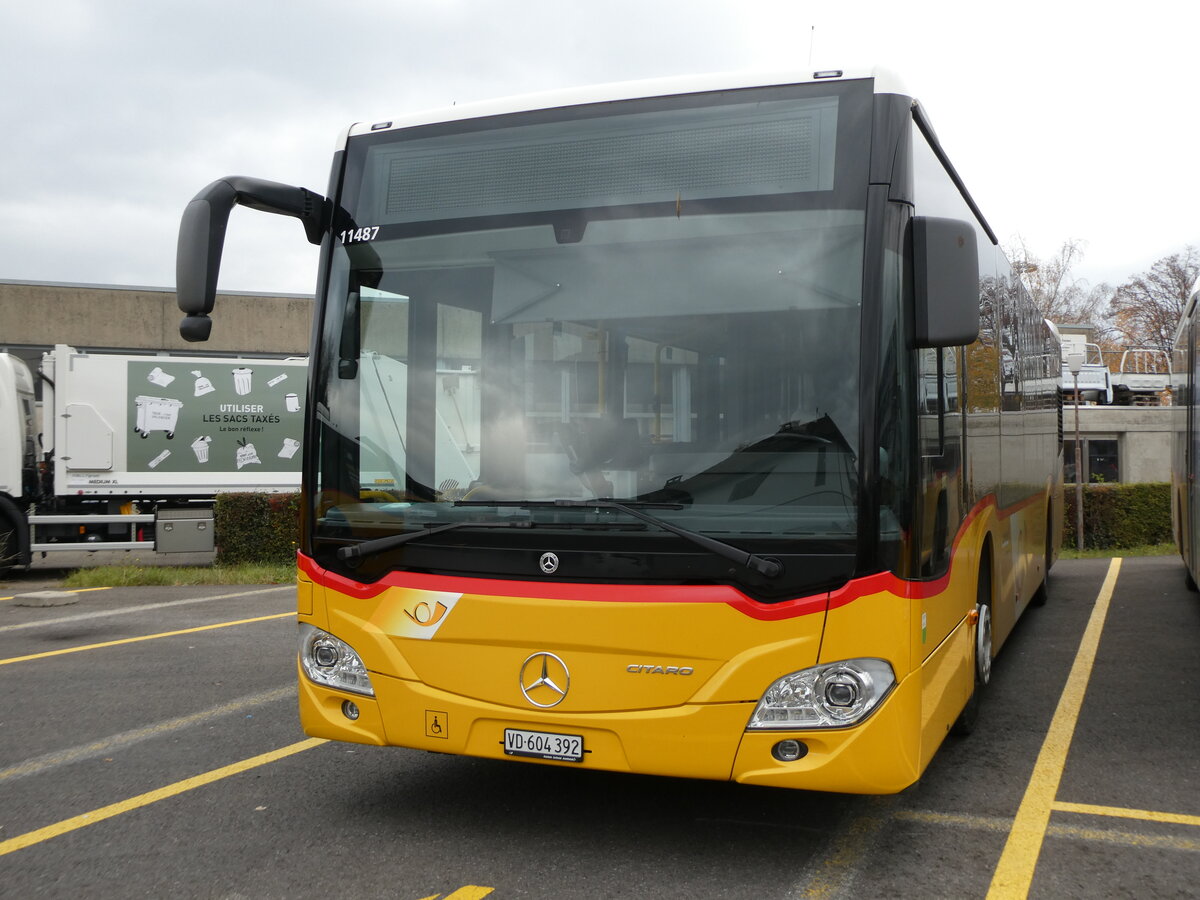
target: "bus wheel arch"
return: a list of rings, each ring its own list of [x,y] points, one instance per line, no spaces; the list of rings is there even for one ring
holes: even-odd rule
[[[993,570],[991,541],[989,536],[981,548],[978,567],[975,612],[976,619],[972,647],[973,690],[965,706],[951,728],[951,733],[962,736],[969,735],[974,729],[978,719],[983,694],[990,680],[993,654],[992,628],[991,615],[994,588],[992,574]]]
[[[1047,508],[1045,541],[1044,554],[1045,552],[1043,580],[1031,598],[1032,606],[1044,606],[1049,598],[1049,592],[1050,571],[1054,558],[1054,527],[1053,504],[1051,503]]]
[[[980,557],[979,571],[977,580],[976,611],[978,618],[976,625],[975,652],[975,667],[976,689],[989,684],[994,650],[992,638],[992,611],[994,586],[992,577],[993,567],[990,537],[984,544]]]

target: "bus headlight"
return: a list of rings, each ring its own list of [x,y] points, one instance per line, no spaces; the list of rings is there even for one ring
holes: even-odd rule
[[[814,667],[784,676],[771,685],[760,700],[746,728],[758,730],[767,729],[794,730],[851,726],[862,720],[881,702],[895,684],[895,676],[890,664],[880,659],[865,658],[849,660]]]
[[[372,696],[374,692],[365,666],[354,649],[350,645],[330,634],[307,624],[301,623],[299,638],[299,658],[303,669],[308,678],[319,685]]]

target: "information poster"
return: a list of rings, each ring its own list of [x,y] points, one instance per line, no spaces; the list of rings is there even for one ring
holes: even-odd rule
[[[259,360],[226,360],[175,362],[165,357],[150,361],[129,361],[127,374],[130,433],[127,443],[127,467],[129,471],[181,472],[220,471],[298,472],[300,468],[306,366]]]

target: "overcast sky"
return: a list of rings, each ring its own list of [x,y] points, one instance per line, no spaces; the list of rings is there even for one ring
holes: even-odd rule
[[[591,83],[729,70],[887,66],[923,101],[944,145],[1002,242],[1022,240],[1035,255],[1049,258],[1068,240],[1082,241],[1086,253],[1074,274],[1092,284],[1118,283],[1200,239],[1197,178],[1200,123],[1196,56],[1200,3],[1150,0],[1129,4],[1042,2],[978,3],[713,0],[555,0],[285,0],[63,0],[40,4],[9,2],[0,11],[0,279],[173,287],[178,218],[192,195],[218,177],[239,173],[326,191],[330,158],[338,136],[349,124],[476,100]],[[311,293],[317,257],[296,221],[238,208],[231,221],[219,289]]]

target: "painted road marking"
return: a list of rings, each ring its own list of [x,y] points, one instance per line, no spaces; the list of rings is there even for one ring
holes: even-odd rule
[[[158,789],[118,802],[0,842],[0,856],[5,855],[143,807],[316,747],[326,743],[326,739],[310,738]]]
[[[468,885],[458,889],[444,897],[438,893],[422,899],[423,900],[465,900],[480,900],[493,892],[495,888],[472,885]]]
[[[296,591],[295,586],[289,584],[260,589],[236,592],[212,596],[197,597],[112,609],[98,610],[50,619],[0,626],[1,633],[53,625],[72,623],[84,620],[127,614],[199,603],[253,596],[284,591]]]
[[[202,632],[217,629],[295,616],[296,612],[289,612],[208,625],[149,635],[128,638],[27,655],[0,660],[0,666],[73,653],[87,651],[169,637]]]
[[[1006,817],[899,808],[886,809],[897,802],[893,797],[863,798],[867,808],[855,815],[838,830],[838,835],[824,853],[815,855],[805,875],[787,896],[818,900],[854,896],[853,884],[859,873],[859,869],[880,829],[899,823],[914,823],[962,830],[1007,833],[1013,828],[1013,820]],[[1048,825],[1045,834],[1049,837],[1138,849],[1147,849],[1200,853],[1200,839],[1053,823]],[[1129,818],[1171,824],[1200,825],[1200,817],[1157,812],[1092,806],[1060,802],[1053,805],[1056,811]]]
[[[1148,848],[1200,853],[1200,840],[1163,835],[1150,835],[1142,833],[1091,828],[1061,824],[1049,824],[1046,833],[1049,837],[1072,839],[1144,849]],[[890,817],[895,821],[995,832],[1008,832],[1012,826],[1012,820],[1003,817],[983,816],[919,810],[895,810]],[[1172,821],[1171,819],[1153,818],[1152,821]],[[1128,811],[1116,810],[1114,814]],[[1171,814],[1151,814],[1157,816]]]
[[[1200,827],[1200,816],[1172,813],[1101,806],[1060,801],[1056,801],[1052,806],[1053,811],[1069,812],[1097,816],[1126,818],[1161,823],[1186,825]]]
[[[1094,664],[1099,643],[1121,565],[1120,557],[1113,559],[1094,606],[1069,675],[996,869],[987,896],[992,900],[1027,897],[1046,832],[1078,718]]]
[[[246,709],[296,696],[296,685],[292,683],[285,687],[240,698],[191,715],[179,717],[78,746],[37,756],[0,770],[0,782],[38,774],[60,766],[109,755],[146,740],[156,738],[224,716],[242,712]]]
[[[815,856],[805,876],[787,894],[791,897],[801,896],[807,900],[827,900],[848,895],[859,865],[876,841],[878,833],[890,817],[889,807],[895,802],[892,797],[868,797],[863,800],[864,808],[852,816],[850,820],[836,829],[837,837],[823,853]]]
[[[79,593],[99,591],[113,589],[110,587],[92,587],[94,588],[74,589],[63,589],[62,593]],[[0,601],[12,600],[21,595],[11,595],[9,596],[0,597]]]

